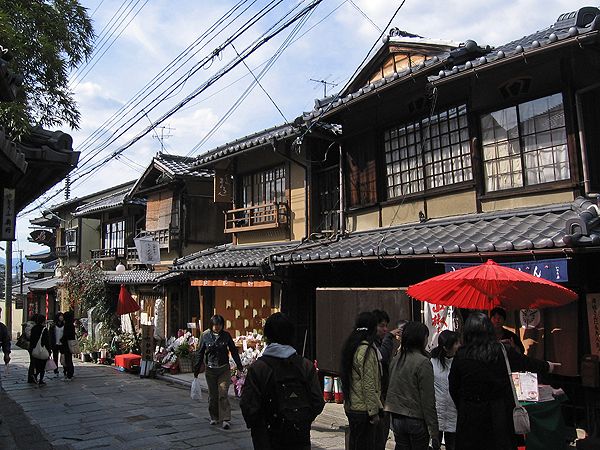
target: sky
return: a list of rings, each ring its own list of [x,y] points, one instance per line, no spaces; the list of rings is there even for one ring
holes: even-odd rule
[[[204,34],[238,1],[178,0],[79,0],[89,11],[97,37],[96,54],[88,65],[75,69],[71,75],[71,85],[81,113],[80,130],[58,128],[73,136],[75,150],[81,151],[80,168],[74,172],[71,198],[95,192],[139,177],[157,152],[196,156],[237,138],[292,120],[313,107],[315,99],[323,96],[323,85],[310,79],[323,80],[338,86],[328,85],[328,95],[343,87],[377,41],[375,50],[381,46],[380,34],[393,27],[426,37],[463,42],[471,38],[481,45],[498,46],[550,26],[560,14],[595,4],[570,0],[438,0],[422,1],[372,0],[324,0],[314,11],[261,80],[261,87],[256,86],[229,116],[223,119],[254,79],[261,71],[294,29],[292,25],[245,59],[247,66],[240,64],[122,153],[121,157],[84,176],[92,155],[98,152],[97,161],[123,146],[200,87],[232,61],[290,10],[299,11],[311,0],[281,0],[273,10],[242,34],[234,33],[269,2],[262,0],[245,2],[243,7],[252,5],[236,22],[197,47],[205,46],[140,104],[134,107],[130,102],[186,48]],[[39,209],[20,216],[17,222],[17,241],[12,248],[30,254],[45,251],[46,247],[26,241],[31,230],[29,221],[45,208],[65,200],[63,192],[49,201],[43,196],[24,210]],[[124,134],[109,145],[102,143],[115,132]],[[233,44],[216,51],[231,36],[236,36]],[[181,86],[173,84],[183,77],[189,77]],[[386,26],[399,7],[399,11],[390,26]],[[159,98],[159,94],[172,85],[172,89]],[[117,114],[125,106],[129,114]],[[222,124],[209,135],[214,126],[222,120]],[[114,19],[119,17],[123,20],[118,27]],[[192,74],[194,64],[200,68]],[[52,188],[46,197],[55,192]]]

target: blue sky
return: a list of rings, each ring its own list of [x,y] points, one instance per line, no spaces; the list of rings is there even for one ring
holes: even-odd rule
[[[156,128],[156,134],[172,135],[163,140],[166,152],[187,155],[202,139],[207,142],[192,155],[198,155],[228,141],[284,122],[284,118],[291,120],[313,107],[315,98],[322,97],[323,87],[310,78],[337,83],[340,90],[363,59],[401,2],[388,0],[324,0],[317,8],[297,36],[260,82],[280,109],[281,114],[260,88],[256,87],[215,133],[207,139],[207,134],[253,80],[247,68],[240,65],[162,124],[172,130]],[[140,11],[96,64],[83,79],[74,79],[74,91],[82,116],[79,130],[62,129],[72,134],[75,148],[82,151],[81,162],[99,147],[100,142],[91,144],[88,138],[182,51],[237,2],[197,0],[142,0],[134,3]],[[427,37],[463,42],[470,38],[482,45],[498,46],[551,25],[560,14],[591,4],[562,0],[489,0],[485,2],[470,0],[436,0],[428,1],[406,0],[391,26]],[[124,152],[124,157],[114,161],[74,184],[72,196],[80,196],[137,178],[162,145],[151,133]],[[210,63],[200,70],[166,100],[147,113],[138,124],[101,152],[102,156],[108,155],[142,130],[189,94],[236,56],[233,47],[227,47]],[[309,0],[283,0],[268,16],[235,41],[235,49],[240,52],[290,9],[304,6]],[[125,2],[115,0],[82,0],[82,4],[89,9],[98,36]],[[289,34],[290,27],[245,60],[256,75]],[[29,219],[39,214],[35,212],[19,218],[17,226],[18,240],[14,247],[33,254],[46,248],[28,242]],[[230,28],[218,36],[195,56],[194,63],[211,52],[234,31]],[[248,17],[268,3],[263,0],[255,3],[244,17]],[[61,194],[46,204],[39,201],[33,205],[48,206],[64,200]],[[169,83],[190,70],[191,61]]]

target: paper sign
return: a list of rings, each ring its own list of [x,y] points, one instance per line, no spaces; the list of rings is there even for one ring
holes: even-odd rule
[[[160,264],[160,254],[159,243],[150,237],[144,237],[142,238],[135,238],[134,241],[140,263],[145,264]]]
[[[538,385],[537,374],[528,372],[515,372],[511,374],[516,393],[519,401],[538,401],[539,399]]]

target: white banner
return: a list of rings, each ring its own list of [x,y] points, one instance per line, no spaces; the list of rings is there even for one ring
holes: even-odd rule
[[[429,351],[437,346],[438,337],[441,332],[445,330],[455,331],[454,308],[446,306],[433,304],[424,302],[424,322],[429,330],[429,340],[427,350]]]
[[[141,238],[135,238],[134,241],[140,263],[145,264],[160,264],[160,254],[159,243],[150,237],[143,237]]]

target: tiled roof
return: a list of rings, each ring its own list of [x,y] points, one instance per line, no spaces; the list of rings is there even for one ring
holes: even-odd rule
[[[0,151],[13,166],[18,170],[23,173],[25,173],[27,166],[27,162],[23,153],[19,151],[17,144],[16,144],[7,138],[2,127],[0,127]]]
[[[290,124],[282,124],[241,138],[229,143],[224,144],[197,157],[196,166],[200,167],[206,164],[225,157],[240,151],[267,144],[271,141],[289,137],[300,133],[299,129]]]
[[[152,272],[148,270],[130,270],[123,273],[118,273],[115,271],[104,271],[104,281],[108,284],[126,284],[130,285],[149,284],[155,284],[160,277],[170,273],[168,272]]]
[[[79,217],[123,206],[125,204],[130,204],[145,205],[145,199],[136,198],[126,199],[126,197],[130,190],[130,186],[126,188],[80,206],[75,210],[74,217]]]
[[[55,289],[62,280],[62,278],[56,277],[50,277],[48,278],[44,278],[32,282],[27,285],[28,290],[33,291],[45,291],[49,289]],[[24,286],[25,288],[25,283]]]
[[[434,81],[461,73],[471,71],[481,66],[490,64],[511,57],[518,57],[541,48],[551,47],[570,39],[575,43],[585,34],[595,34],[600,28],[600,21],[597,17],[585,26],[579,26],[570,16],[578,12],[562,15],[559,19],[566,17],[545,29],[493,49],[489,47],[481,48],[473,41],[466,41],[459,49],[436,56],[420,64],[403,71],[395,73],[365,86],[352,93],[342,96],[332,96],[326,101],[316,101],[317,107],[312,111],[304,113],[303,118],[307,121],[315,120],[331,112],[353,100],[366,95],[375,93],[382,89],[420,74],[430,74],[439,68],[439,72],[435,76],[431,76],[429,80]],[[448,70],[447,68],[455,58],[459,54],[461,63],[453,66]],[[592,8],[587,8],[590,14],[599,14]],[[469,54],[475,55],[469,58]]]
[[[529,208],[500,212],[475,214],[456,218],[432,220],[425,222],[355,233],[321,243],[304,244],[293,250],[273,257],[274,264],[324,260],[337,260],[351,258],[378,257],[391,257],[400,258],[418,255],[437,255],[463,253],[500,252],[519,250],[547,249],[584,246],[600,246],[600,218],[598,214],[598,207],[591,202],[580,197],[573,203],[536,208]]]
[[[162,153],[158,153],[153,161],[166,172],[173,176],[190,176],[195,177],[210,178],[212,177],[212,173],[202,170],[194,168],[194,163],[196,162],[196,158]]]
[[[174,262],[173,269],[180,271],[190,271],[208,269],[253,268],[261,268],[263,264],[268,263],[268,259],[272,254],[284,251],[288,251],[298,246],[299,242],[287,242],[283,243],[271,243],[259,245],[237,245],[228,244],[204,250],[179,259]]]

